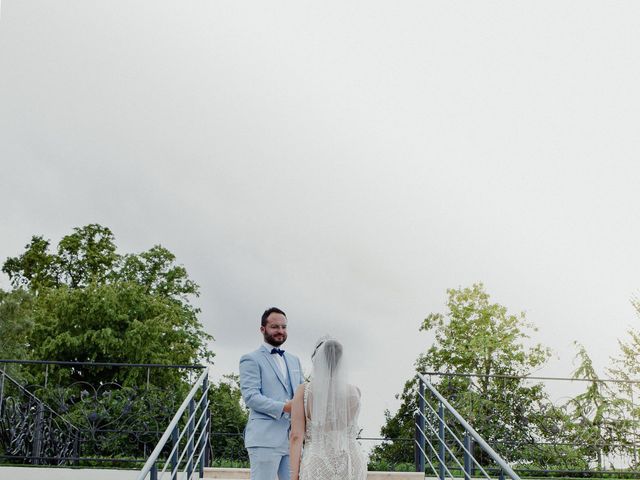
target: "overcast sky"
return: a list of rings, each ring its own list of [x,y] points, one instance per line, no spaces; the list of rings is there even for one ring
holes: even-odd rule
[[[307,369],[314,339],[327,332],[343,340],[363,392],[363,436],[377,436],[385,408],[397,408],[394,396],[412,374],[415,357],[429,346],[430,336],[417,330],[426,314],[444,311],[447,289],[483,281],[492,298],[515,312],[523,311],[540,328],[533,338],[554,349],[554,357],[541,374],[570,375],[576,340],[584,344],[602,371],[627,329],[639,323],[629,300],[640,293],[640,1],[374,1],[2,0],[0,23],[0,258],[18,255],[34,233],[57,242],[74,227],[96,222],[112,228],[121,252],[139,252],[159,243],[174,252],[201,288],[202,323],[216,337],[214,376],[237,371],[238,356],[260,345],[259,315],[274,304],[288,312],[290,334],[286,349],[299,355]]]

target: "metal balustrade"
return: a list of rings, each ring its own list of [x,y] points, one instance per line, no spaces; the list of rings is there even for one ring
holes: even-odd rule
[[[190,480],[197,474],[199,479],[204,477],[204,467],[209,466],[210,460],[209,455],[210,447],[209,443],[211,419],[210,420],[208,393],[209,387],[208,377],[209,369],[206,367],[181,405],[139,474],[137,480],[160,480],[164,478]],[[160,459],[170,444],[172,447],[163,459]]]
[[[4,451],[3,458],[17,459],[34,465],[47,463],[62,464],[72,464],[74,459],[79,457],[79,448],[80,430],[53,410],[39,398],[23,386],[4,369],[0,367],[0,451]]]
[[[205,367],[201,365],[133,364],[127,363],[0,359],[0,464],[11,464],[97,466],[139,469],[147,460],[193,382],[186,382],[172,391],[156,384],[167,385],[167,379],[196,378]],[[119,380],[91,382],[96,370],[105,371],[109,369],[116,373],[108,376]],[[133,375],[137,379],[136,384],[125,380]]]
[[[419,383],[418,406],[416,413],[416,471],[425,472],[427,463],[436,476],[441,480],[457,478],[454,472],[461,472],[465,480],[476,478],[492,479],[497,477],[502,480],[507,476],[513,480],[521,480],[511,467],[465,420],[436,389],[423,374],[418,374]],[[478,459],[479,455],[475,453],[474,444],[478,446],[485,461],[481,463]],[[496,466],[492,468],[487,466],[487,460]]]
[[[457,373],[423,372],[419,379],[422,384],[420,393],[410,401],[416,405],[416,438],[360,438],[374,444],[393,445],[393,461],[384,457],[372,458],[372,469],[407,471],[412,468],[415,447],[416,470],[432,472],[440,478],[511,477],[470,432],[467,423],[473,425],[501,459],[522,477],[582,477],[640,478],[636,417],[619,416],[612,419],[630,423],[625,430],[628,437],[596,439],[572,436],[572,430],[564,430],[555,415],[573,412],[566,385],[573,383],[573,391],[583,388],[577,382],[602,385],[607,391],[628,393],[628,408],[636,412],[637,405],[634,401],[640,382],[633,380],[586,379]],[[48,361],[0,360],[0,462],[11,464],[97,466],[140,468],[158,443],[192,383],[205,367],[200,365],[170,365]],[[205,465],[247,467],[248,463],[240,432],[203,432],[212,428],[204,403],[202,384],[193,398],[193,417],[187,406],[180,421],[181,428],[173,430],[148,474],[172,479],[199,474],[201,461],[205,457]],[[519,382],[531,390],[540,381],[564,382],[559,390],[565,395],[554,403],[542,388],[533,413],[514,418],[499,416],[493,402],[507,401],[508,388],[500,398],[502,382]],[[94,368],[115,368],[121,383],[104,382],[94,385],[82,380]],[[181,390],[168,391],[161,375],[177,368],[184,379]],[[138,368],[137,383],[121,382],[129,368]],[[491,379],[494,395],[482,395],[483,379]],[[205,451],[198,448],[203,441],[208,442]],[[192,417],[193,431],[189,429],[188,417]],[[461,423],[453,412],[464,418]],[[541,424],[540,417],[549,418]]]
[[[603,478],[640,478],[638,449],[637,392],[640,387],[640,381],[632,379],[621,379],[536,376],[524,375],[438,372],[421,373],[482,436],[501,457],[522,477]],[[473,443],[479,461],[489,473],[499,475],[500,467]],[[463,464],[463,451],[445,428],[448,444]],[[454,460],[449,460],[450,472],[461,477],[462,469]],[[432,455],[434,464],[439,471],[439,458],[427,444],[425,453]],[[426,397],[438,411],[438,405],[436,397],[427,389]],[[464,441],[465,430],[456,422],[450,427],[459,429],[459,438]],[[437,435],[427,428],[426,434],[436,438],[434,445],[439,449]],[[438,416],[427,407],[425,412],[433,417],[436,425]],[[602,414],[598,419],[595,402],[599,402]],[[416,447],[416,466],[422,452]],[[413,401],[417,410],[419,397],[416,393]],[[446,450],[447,458],[451,456]]]

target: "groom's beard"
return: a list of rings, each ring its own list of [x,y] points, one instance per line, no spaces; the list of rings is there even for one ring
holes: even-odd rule
[[[265,342],[275,347],[279,347],[281,345],[285,342],[287,338],[287,334],[286,333],[280,334],[276,337],[266,333],[265,332],[264,337]]]

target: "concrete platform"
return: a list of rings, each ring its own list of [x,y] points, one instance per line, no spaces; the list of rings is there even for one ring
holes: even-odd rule
[[[211,478],[221,480],[235,480],[239,479],[246,480],[250,479],[249,469],[214,468],[205,468],[205,478]],[[424,480],[425,478],[424,474],[417,472],[368,472],[367,480]]]
[[[21,467],[7,466],[0,466],[0,480],[136,480],[140,470],[127,470],[78,468],[19,466]],[[246,480],[250,479],[249,469],[217,468],[206,468],[204,477],[208,479],[227,480]],[[368,472],[367,480],[425,480],[425,476],[421,473],[409,472]],[[182,480],[185,475],[179,474],[178,478]],[[165,479],[170,478],[166,474]]]

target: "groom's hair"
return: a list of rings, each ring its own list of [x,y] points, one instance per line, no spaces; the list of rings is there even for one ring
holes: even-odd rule
[[[285,312],[280,309],[276,307],[272,307],[264,311],[261,318],[261,326],[266,326],[268,317],[273,313],[277,313],[286,316]]]

